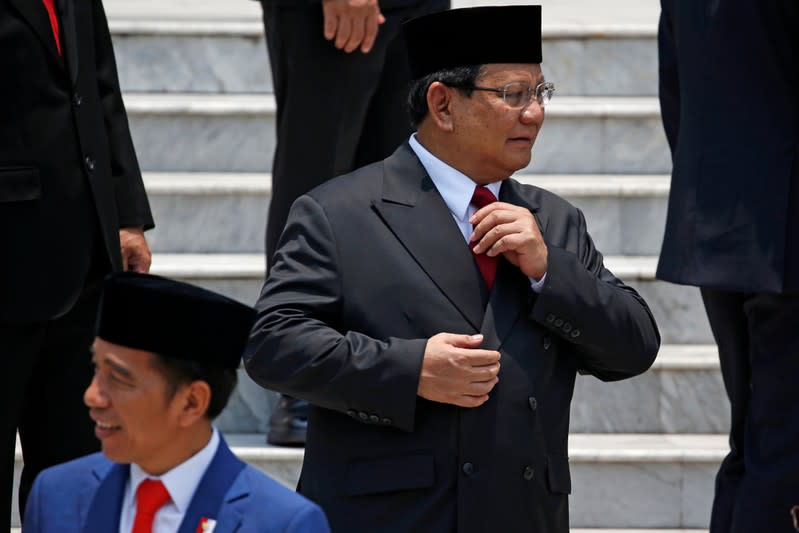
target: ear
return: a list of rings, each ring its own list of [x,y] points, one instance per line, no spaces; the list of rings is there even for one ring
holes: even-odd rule
[[[452,117],[453,91],[455,90],[437,81],[431,84],[428,88],[427,94],[428,116],[437,129],[447,132],[451,132],[454,128]]]
[[[188,427],[194,424],[199,420],[205,417],[211,398],[211,389],[207,382],[201,380],[197,380],[183,386],[183,388],[176,393],[180,411],[178,415],[179,424],[183,427]]]

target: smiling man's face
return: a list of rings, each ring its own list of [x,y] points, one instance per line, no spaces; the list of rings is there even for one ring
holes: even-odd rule
[[[110,459],[118,463],[135,463],[149,472],[160,469],[157,465],[159,459],[168,456],[167,452],[181,429],[179,423],[181,409],[178,395],[169,396],[168,382],[153,363],[154,353],[117,345],[97,338],[93,344],[95,372],[93,379],[84,394],[84,401],[90,409],[90,416],[96,423],[95,434],[101,441],[103,453]]]
[[[524,108],[512,108],[504,102],[501,94],[485,91],[475,91],[469,96],[457,93],[452,105],[453,135],[450,140],[456,143],[458,162],[455,167],[473,169],[468,176],[485,183],[506,178],[530,163],[532,147],[544,121],[544,109],[534,99]],[[482,73],[476,81],[475,86],[498,88],[514,82],[522,82],[534,87],[544,79],[539,64],[489,64],[484,66]]]

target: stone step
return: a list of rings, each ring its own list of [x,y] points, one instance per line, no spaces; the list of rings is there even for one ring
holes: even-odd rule
[[[253,94],[163,94],[127,93],[125,98],[133,135],[142,169],[149,171],[195,171],[262,172],[270,170],[275,140],[275,104],[273,96]],[[553,101],[548,108],[546,125],[534,148],[532,162],[527,170],[542,173],[562,173],[645,174],[670,172],[671,161],[661,123],[657,99],[653,97],[561,97]]]
[[[266,173],[147,173],[144,177],[157,226],[148,236],[151,248],[157,252],[180,253],[259,253],[264,251],[264,231],[271,191],[271,175]],[[657,255],[662,241],[669,185],[668,175],[537,175],[519,174],[518,180],[542,187],[565,197],[583,210],[588,221],[588,228],[598,248],[608,255]]]
[[[273,93],[273,88],[262,24],[259,19],[222,21],[138,20],[111,20],[120,81],[124,90],[142,92]],[[544,71],[548,79],[555,82],[558,96],[655,96],[657,92],[657,54],[654,24],[638,27],[610,26],[548,25],[543,28]]]
[[[713,492],[713,481],[718,465],[728,450],[725,436],[717,435],[613,435],[571,434],[570,439],[570,458],[573,490],[570,499],[570,526],[577,528],[703,528],[708,524]],[[290,487],[296,486],[303,457],[303,449],[270,447],[264,444],[264,435],[244,435],[228,434],[227,439],[238,456]],[[16,458],[17,471],[21,466],[21,453]]]
[[[657,257],[643,256],[609,256],[604,259],[607,266],[618,276],[637,289],[648,303],[658,323],[664,344],[709,344],[714,342],[706,318],[698,289],[670,284],[654,279]],[[248,304],[253,304],[260,293],[265,269],[263,254],[155,254],[153,262],[153,272],[199,284],[228,295]]]

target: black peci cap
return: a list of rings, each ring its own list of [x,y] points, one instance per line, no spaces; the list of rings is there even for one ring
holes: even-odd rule
[[[515,63],[538,64],[542,63],[541,6],[535,5],[493,6],[458,9],[439,12],[409,20],[403,26],[413,80],[443,69],[495,63]]]
[[[109,342],[174,358],[195,361],[232,369],[238,368],[256,315],[252,308],[221,295],[192,285],[153,275],[132,273],[114,273],[105,278],[98,319],[97,336]]]

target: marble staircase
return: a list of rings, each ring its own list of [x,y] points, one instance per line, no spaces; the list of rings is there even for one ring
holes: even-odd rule
[[[537,0],[544,5],[544,73],[558,87],[529,165],[516,178],[563,195],[584,211],[590,230],[610,269],[644,295],[660,325],[664,345],[652,370],[631,380],[609,384],[579,376],[571,412],[570,458],[572,467],[571,523],[576,533],[704,533],[707,526],[715,471],[727,449],[728,410],[714,345],[697,290],[656,281],[653,274],[662,237],[669,186],[670,158],[660,122],[657,94],[656,28],[659,4],[656,0]],[[152,271],[207,286],[252,304],[263,282],[263,235],[271,187],[270,167],[274,143],[274,98],[257,2],[239,0],[223,3],[210,0],[105,0],[130,122],[158,227],[147,236],[155,253]],[[292,487],[302,462],[302,450],[264,446],[264,431],[274,397],[256,385],[241,371],[239,389],[218,422],[240,456]],[[452,0],[455,6],[491,4],[497,0]]]

